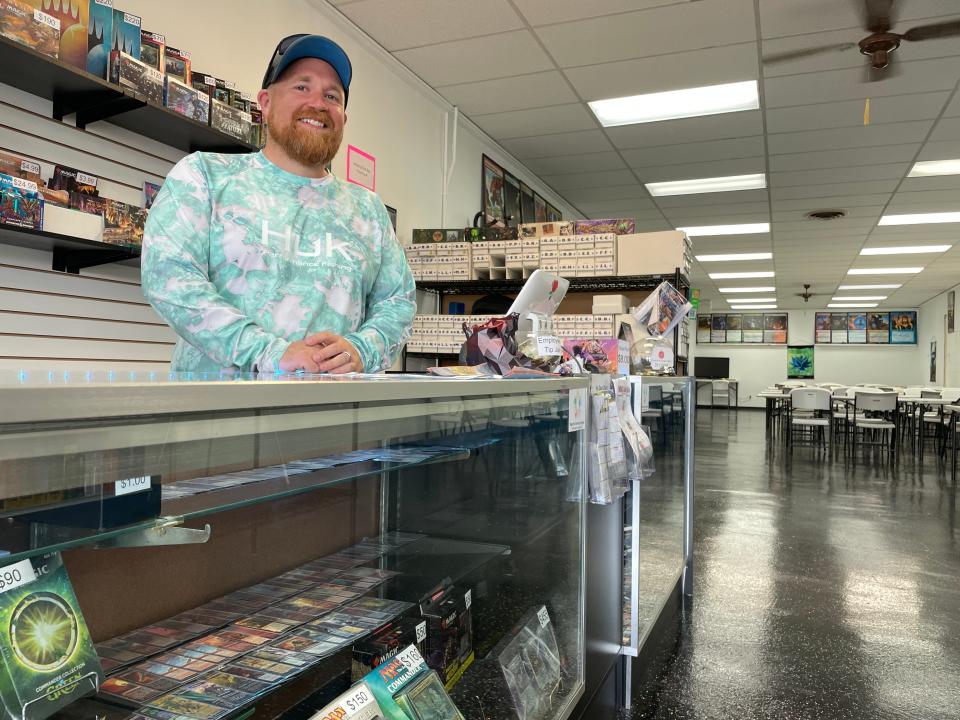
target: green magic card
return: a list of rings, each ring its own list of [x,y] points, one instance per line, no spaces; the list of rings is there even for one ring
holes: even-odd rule
[[[75,594],[59,552],[14,563],[0,568],[0,653],[3,663],[0,673],[0,694],[7,717],[13,720],[43,720],[80,697],[95,692],[103,678],[103,673]]]

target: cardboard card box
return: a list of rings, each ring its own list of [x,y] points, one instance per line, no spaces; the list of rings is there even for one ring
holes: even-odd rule
[[[577,247],[576,254],[578,258],[594,258],[594,249],[591,247],[587,248],[583,248]]]
[[[538,248],[540,245],[540,240],[537,238],[525,238],[520,241],[523,248]]]
[[[25,0],[0,0],[0,35],[54,58],[59,57],[61,33],[61,21],[52,15],[42,11]]]
[[[165,72],[164,56],[165,44],[165,37],[160,34],[141,29],[140,36],[140,60],[147,65],[163,73]]]
[[[247,142],[250,136],[252,121],[251,115],[222,102],[212,99],[211,103],[210,122],[211,127],[242,142]]]
[[[118,51],[139,60],[141,51],[141,28],[142,22],[140,17],[115,7],[113,13],[113,28],[111,52]]]
[[[19,177],[7,175],[0,175],[0,224],[34,229],[38,230],[43,227],[43,219],[44,203],[37,184]]]
[[[161,72],[123,52],[115,50],[111,54],[111,64],[110,81],[136,93],[151,104],[162,106],[164,98],[164,77]]]
[[[540,252],[525,252],[521,255],[524,262],[538,262],[540,258]]]
[[[191,56],[188,51],[166,45],[164,53],[164,63],[165,73],[188,85],[192,85],[192,65]],[[207,90],[203,90],[206,92],[211,93]]]
[[[611,258],[615,257],[616,251],[614,246],[610,246],[608,247],[596,247],[594,253],[595,257],[601,258]]]

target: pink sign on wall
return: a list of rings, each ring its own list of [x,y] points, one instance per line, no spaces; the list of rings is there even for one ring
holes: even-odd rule
[[[351,145],[348,145],[347,154],[347,180],[375,192],[376,178],[376,161],[375,157]]]

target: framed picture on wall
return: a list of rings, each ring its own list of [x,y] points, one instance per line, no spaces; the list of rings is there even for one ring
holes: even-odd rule
[[[521,181],[520,184],[520,223],[531,223],[535,221],[534,193],[531,188]]]
[[[847,313],[831,313],[831,343],[836,344],[843,344],[847,343]]]
[[[931,341],[930,346],[930,368],[929,377],[931,383],[936,383],[937,379],[937,341]]]
[[[952,290],[947,293],[947,330],[948,334],[954,333],[955,327],[955,291]]]
[[[562,220],[562,213],[552,206],[551,204],[547,203],[546,208],[547,218],[547,222],[558,222]]]
[[[853,312],[848,314],[848,343],[862,344],[867,342],[867,320],[866,313],[862,312]]]
[[[744,314],[742,317],[742,334],[744,343],[763,343],[764,339],[764,316],[761,314]]]
[[[831,313],[827,312],[817,312],[815,315],[815,343],[826,344],[831,343]]]
[[[891,328],[890,339],[891,344],[917,344],[917,315],[916,311],[894,311],[890,313],[890,322]]]
[[[868,313],[867,321],[868,323],[868,342],[872,344],[888,344],[890,341],[890,317],[889,313],[884,312],[880,313]]]
[[[508,172],[504,173],[504,221],[507,227],[515,227],[521,223],[521,185],[519,180]]]
[[[547,222],[547,206],[546,202],[538,193],[534,193],[534,222]]]
[[[727,316],[723,314],[716,314],[711,316],[711,342],[716,343],[722,343],[726,342],[726,322]]]
[[[743,341],[742,332],[742,317],[738,314],[726,314],[726,343],[739,343]]]
[[[708,314],[709,315],[697,315],[697,330],[696,337],[697,343],[711,343],[712,316]]]
[[[786,344],[788,340],[788,314],[764,314],[764,342],[772,344]]]
[[[809,379],[814,378],[814,346],[809,345],[803,346],[788,346],[787,351],[787,375],[788,379]]]
[[[502,225],[504,220],[504,189],[505,171],[501,166],[485,155],[482,155],[482,209],[485,225]]]

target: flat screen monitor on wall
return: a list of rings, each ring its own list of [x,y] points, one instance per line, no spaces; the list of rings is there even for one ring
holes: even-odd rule
[[[694,357],[694,374],[696,378],[713,379],[721,379],[729,377],[729,358],[723,357]]]

